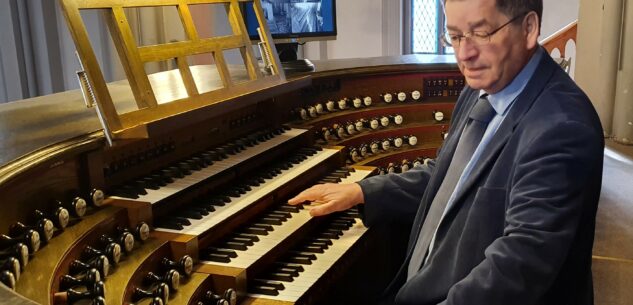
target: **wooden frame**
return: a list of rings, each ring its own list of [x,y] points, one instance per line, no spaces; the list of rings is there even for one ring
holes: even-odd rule
[[[148,134],[147,124],[169,117],[235,98],[245,94],[285,83],[285,77],[262,10],[260,0],[137,0],[133,1],[121,0],[60,0],[65,17],[76,45],[78,54],[94,96],[98,112],[108,139],[135,138],[147,138]],[[91,9],[104,9],[109,30],[133,93],[138,110],[118,114],[93,50],[80,11]],[[185,41],[146,46],[137,45],[123,8],[155,7],[176,6],[186,35]],[[175,59],[188,97],[159,104],[144,67],[144,63]],[[195,4],[224,4],[232,31],[232,35],[200,39],[188,6]],[[243,18],[240,2],[253,2],[253,7],[263,34],[263,39],[272,58],[271,76],[261,72],[253,51]],[[222,84],[222,88],[200,94],[190,68],[185,57],[195,54],[212,53]],[[222,51],[231,49],[239,49],[248,74],[249,81],[234,84]]]

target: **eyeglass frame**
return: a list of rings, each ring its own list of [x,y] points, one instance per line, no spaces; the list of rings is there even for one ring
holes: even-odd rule
[[[461,41],[467,38],[472,39],[473,36],[479,39],[486,39],[484,43],[479,43],[475,40],[472,41],[477,45],[485,45],[490,43],[491,37],[498,32],[510,24],[511,24],[520,18],[525,16],[532,11],[528,11],[517,15],[504,24],[500,26],[496,29],[490,32],[486,31],[472,31],[464,33],[460,35],[451,35],[447,32],[443,32],[441,41],[446,47],[450,47],[455,48],[454,44],[450,42],[451,38],[448,37],[453,36],[459,37],[457,47],[461,46]],[[485,35],[477,36],[473,35],[476,33],[485,33]]]

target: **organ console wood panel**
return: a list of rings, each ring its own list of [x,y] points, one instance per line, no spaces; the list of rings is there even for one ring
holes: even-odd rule
[[[396,249],[386,249],[376,242],[380,228],[364,228],[356,213],[314,219],[307,216],[307,204],[303,209],[287,206],[286,200],[312,184],[352,182],[388,169],[391,163],[398,165],[404,160],[423,162],[423,157],[433,157],[449,125],[453,104],[464,82],[453,62],[436,57],[405,56],[397,57],[316,62],[317,73],[291,77],[289,86],[252,92],[203,111],[167,119],[157,123],[155,136],[146,139],[117,141],[113,147],[107,146],[94,114],[83,109],[78,92],[71,92],[0,105],[0,118],[12,118],[0,123],[0,147],[5,153],[0,161],[0,195],[3,212],[0,216],[0,234],[16,233],[8,229],[18,221],[30,226],[47,217],[55,226],[53,238],[31,254],[14,286],[14,293],[40,304],[61,305],[60,299],[72,297],[60,287],[60,278],[68,273],[80,280],[86,273],[85,268],[103,268],[102,254],[112,265],[109,276],[103,277],[105,291],[102,298],[109,304],[148,304],[164,297],[163,285],[149,283],[145,278],[152,271],[160,281],[167,281],[166,273],[172,268],[180,274],[180,288],[168,297],[169,304],[196,304],[223,297],[234,288],[239,304],[323,304],[327,303],[362,304],[369,298],[354,283],[370,273],[377,286],[386,284],[395,270],[389,266],[369,267],[367,250],[377,259],[382,255],[398,255]],[[400,114],[404,122],[367,130],[327,142],[320,139],[319,131],[334,124]],[[349,150],[372,141],[415,135],[419,143],[368,155],[362,161],[354,162],[347,157]],[[321,113],[303,121],[296,110],[327,102],[366,96],[372,97],[372,105]],[[0,238],[0,260],[17,255],[15,243],[33,241],[24,233]],[[113,83],[115,100],[124,108],[134,103],[131,91],[122,83]],[[83,297],[97,305],[101,300],[95,284],[85,284]],[[153,229],[145,241],[141,241],[134,228],[143,221]],[[127,251],[123,231],[136,236],[134,246]],[[318,274],[302,263],[307,258],[315,266],[326,266]],[[384,93],[395,94],[391,104],[379,100]],[[71,223],[64,229],[58,227],[65,214]],[[398,92],[407,92],[408,101],[397,101]],[[169,71],[149,77],[155,80],[169,76]],[[93,189],[103,190],[106,198],[101,201]],[[437,122],[433,111],[442,111],[443,119]],[[412,100],[411,92],[420,91],[420,99]],[[207,70],[214,67],[193,67],[192,72]],[[406,238],[407,232],[400,232],[392,238]],[[191,275],[186,275],[186,261],[190,262]],[[292,271],[295,265],[304,267],[304,271]],[[34,226],[35,232],[47,233],[44,229]],[[299,290],[295,285],[310,282]],[[0,292],[6,294],[7,280]],[[153,295],[137,302],[143,294]],[[317,251],[306,257],[304,251]],[[74,215],[87,210],[84,216]]]

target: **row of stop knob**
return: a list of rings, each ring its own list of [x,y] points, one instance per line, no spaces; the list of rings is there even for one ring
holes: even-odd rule
[[[102,191],[93,188],[89,195],[90,200],[88,202],[80,197],[74,197],[73,199],[65,201],[54,201],[52,205],[45,209],[37,209],[33,211],[32,215],[24,221],[18,221],[12,224],[8,230],[8,234],[0,234],[0,282],[11,289],[14,289],[30,259],[44,245],[48,244],[56,234],[61,234],[67,226],[79,222],[86,213],[89,205],[96,207],[103,205],[104,195]]]
[[[380,175],[383,175],[395,173],[403,173],[409,171],[415,167],[419,167],[427,164],[433,160],[428,157],[423,156],[415,158],[412,162],[408,159],[403,159],[399,162],[389,162],[386,166],[382,166],[378,167],[378,171]]]
[[[362,160],[370,154],[375,155],[388,152],[395,148],[396,149],[403,147],[403,145],[414,146],[418,145],[418,140],[417,136],[413,135],[406,135],[404,136],[397,136],[384,139],[377,139],[372,141],[368,143],[364,143],[356,147],[350,147],[348,153],[348,157],[350,161],[354,162],[358,162]]]
[[[344,97],[336,101],[332,100],[303,107],[298,108],[294,110],[299,119],[306,120],[318,117],[319,115],[352,109],[357,109],[366,108],[372,106],[374,99],[370,96],[358,96],[353,98]],[[404,103],[405,102],[416,102],[421,101],[422,94],[419,90],[415,90],[409,93],[402,91],[395,93],[384,93],[379,95],[380,100],[384,103],[390,104],[395,101]]]
[[[62,275],[59,280],[59,289],[54,295],[54,305],[74,304],[81,300],[90,300],[91,304],[98,305],[105,304],[105,289],[104,282],[111,273],[112,267],[118,265],[124,254],[129,255],[135,248],[137,241],[143,242],[149,238],[150,228],[145,222],[140,222],[132,229],[120,226],[116,227],[113,235],[102,234],[97,237],[95,242],[85,247],[81,253],[81,257],[73,260],[68,266],[68,274]]]

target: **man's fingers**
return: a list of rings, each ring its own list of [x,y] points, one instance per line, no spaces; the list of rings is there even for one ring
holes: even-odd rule
[[[293,198],[289,199],[288,202],[289,204],[294,205],[302,203],[306,201],[312,201],[316,200],[321,199],[321,195],[320,192],[316,186],[314,186],[302,192]]]
[[[321,205],[316,206],[311,209],[310,210],[310,215],[313,216],[322,216],[330,214],[337,211],[334,202],[330,201],[332,202],[325,203]]]

